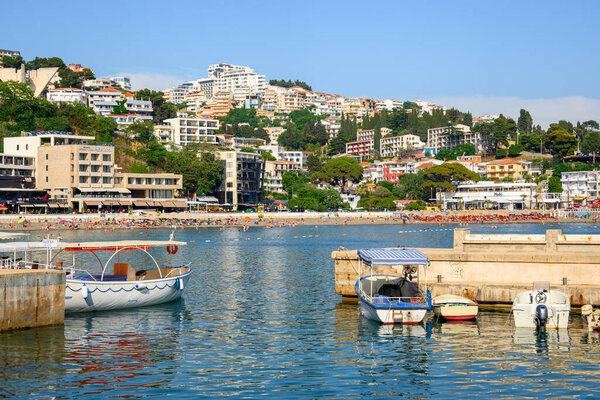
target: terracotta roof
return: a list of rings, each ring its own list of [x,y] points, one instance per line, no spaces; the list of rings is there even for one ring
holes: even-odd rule
[[[499,160],[496,160],[489,163],[490,164],[498,165],[499,164],[523,164],[523,162],[517,160],[507,159],[503,159]]]
[[[117,92],[121,93],[122,92],[118,90],[113,88],[103,88],[105,89],[101,89],[100,92]]]
[[[430,168],[435,166],[437,165],[431,162],[429,162],[427,163],[422,164],[416,168],[421,169]]]

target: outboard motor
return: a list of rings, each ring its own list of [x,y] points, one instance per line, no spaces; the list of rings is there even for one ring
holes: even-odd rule
[[[545,331],[546,323],[548,319],[548,310],[546,305],[541,304],[536,307],[535,314],[535,319],[536,327],[538,330]]]

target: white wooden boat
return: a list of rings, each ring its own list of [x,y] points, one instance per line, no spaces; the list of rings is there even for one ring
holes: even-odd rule
[[[432,302],[433,313],[437,316],[449,320],[468,320],[476,318],[478,311],[478,303],[464,297],[447,294],[435,297]]]
[[[154,257],[147,251],[151,248],[164,247],[171,255],[178,251],[178,246],[185,246],[186,242],[166,241],[118,241],[75,243],[67,243],[54,240],[46,240],[42,242],[27,242],[0,244],[0,252],[11,252],[15,255],[6,261],[7,268],[47,268],[64,269],[66,273],[65,294],[65,313],[131,308],[164,303],[180,298],[189,280],[192,271],[190,264],[178,266],[160,266]],[[149,269],[134,269],[129,263],[119,262],[122,254],[132,251],[141,251],[151,260]],[[92,273],[85,261],[79,262],[74,255],[83,252],[91,255],[99,262],[99,274]],[[60,256],[67,253],[72,254],[72,265],[64,266]],[[45,253],[46,262],[32,261],[40,255],[31,255],[35,251]],[[108,252],[112,253],[104,263],[96,252]],[[22,251],[23,257],[17,257]]]
[[[535,328],[544,330],[550,328],[566,329],[569,321],[570,305],[569,297],[565,293],[555,290],[550,290],[549,282],[533,282],[533,289],[521,292],[515,297],[512,308],[516,328]]]
[[[426,284],[426,268],[429,264],[429,259],[420,251],[413,249],[389,248],[381,248],[379,249],[364,249],[358,250],[359,262],[359,279],[356,283],[355,289],[358,296],[361,315],[369,319],[385,324],[419,324],[431,308],[431,297]],[[383,266],[396,267],[402,271],[402,276],[394,275],[373,275],[373,266]],[[370,268],[370,275],[362,277],[362,269],[363,263]],[[422,280],[423,288],[419,286],[421,273],[425,275]]]

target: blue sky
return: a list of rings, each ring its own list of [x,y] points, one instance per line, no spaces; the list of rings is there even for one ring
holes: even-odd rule
[[[134,85],[161,89],[184,80],[205,76],[208,64],[224,62],[250,66],[268,78],[304,79],[316,90],[347,95],[379,98],[428,99],[478,113],[513,113],[521,107],[530,107],[540,123],[548,123],[557,112],[564,112],[553,119],[580,119],[597,114],[600,120],[600,54],[599,1],[568,2],[550,1],[459,1],[174,1],[148,1],[58,2],[41,1],[7,2],[3,7],[3,33],[0,47],[20,50],[25,58],[59,56],[68,63],[80,63],[92,68],[99,77],[124,72],[132,76]]]

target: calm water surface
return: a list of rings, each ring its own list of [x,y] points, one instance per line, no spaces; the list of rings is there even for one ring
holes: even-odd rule
[[[222,397],[330,398],[469,398],[474,396],[492,398],[597,398],[599,388],[600,334],[589,334],[578,316],[572,315],[569,330],[538,335],[531,330],[516,331],[509,323],[507,313],[482,312],[477,323],[441,324],[429,319],[423,326],[387,328],[359,317],[356,304],[342,304],[334,292],[332,251],[341,246],[348,248],[399,245],[427,247],[451,247],[453,226],[412,225],[408,226],[355,226],[341,227],[251,228],[247,233],[237,229],[206,229],[177,231],[176,239],[195,241],[175,255],[174,262],[192,261],[196,270],[181,302],[126,311],[91,313],[66,317],[65,326],[0,334],[0,398],[138,398],[171,396],[175,398]],[[471,225],[472,232],[499,232],[542,233],[548,228],[561,228],[566,233],[600,233],[600,226],[592,224],[530,225],[503,225],[492,231],[489,226]],[[62,233],[64,240],[167,239],[167,230]],[[168,255],[160,248],[159,259],[168,263]]]

